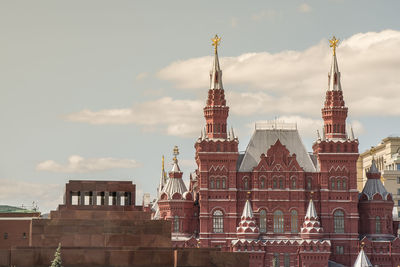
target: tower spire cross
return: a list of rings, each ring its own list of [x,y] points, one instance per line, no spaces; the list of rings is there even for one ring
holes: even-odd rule
[[[212,40],[212,46],[214,46],[215,52],[216,54],[217,52],[217,47],[219,46],[221,39],[222,38],[218,37],[217,33],[214,38],[210,39]]]
[[[330,45],[331,48],[332,46],[333,50],[333,55],[336,55],[336,47],[337,47],[339,43],[339,39],[335,39],[337,38],[334,36],[333,37],[330,41],[329,39]]]

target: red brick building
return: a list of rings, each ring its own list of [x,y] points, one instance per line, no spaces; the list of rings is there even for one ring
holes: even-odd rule
[[[356,162],[358,158],[358,141],[351,130],[349,135],[346,126],[348,109],[345,105],[336,55],[336,38],[330,40],[333,51],[331,67],[328,76],[328,86],[322,110],[324,126],[313,146],[312,154],[306,151],[295,125],[280,123],[258,123],[244,154],[238,151],[238,139],[228,125],[229,108],[226,102],[217,48],[219,40],[216,35],[214,41],[215,51],[213,65],[210,75],[210,87],[204,110],[205,126],[195,144],[195,158],[198,168],[190,177],[189,189],[184,185],[175,152],[174,166],[167,180],[163,172],[159,187],[158,200],[153,207],[155,214],[153,218],[171,220],[174,233],[172,239],[175,246],[192,246],[196,241],[199,247],[220,247],[224,250],[250,254],[251,266],[341,266],[351,266],[368,255],[373,265],[396,266],[400,263],[400,245],[392,219],[393,201],[379,179],[380,175],[373,167],[362,194],[357,191]],[[360,250],[361,240],[366,245]]]

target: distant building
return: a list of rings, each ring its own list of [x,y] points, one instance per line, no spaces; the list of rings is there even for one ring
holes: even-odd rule
[[[372,164],[372,160],[374,158],[378,169],[381,173],[381,180],[388,192],[392,194],[396,211],[400,205],[400,137],[388,137],[383,139],[381,143],[374,147],[360,154],[358,162],[358,190],[361,191],[367,180],[366,172],[368,171]]]

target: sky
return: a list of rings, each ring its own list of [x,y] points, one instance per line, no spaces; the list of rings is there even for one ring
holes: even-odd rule
[[[180,149],[179,162],[186,181],[194,168],[194,144],[204,124],[202,109],[207,95],[213,51],[210,40],[216,33],[222,38],[219,52],[227,103],[230,107],[229,125],[233,126],[240,142],[239,149],[244,152],[254,128],[254,122],[278,119],[287,122],[296,122],[304,143],[309,152],[322,123],[321,114],[332,55],[328,40],[334,35],[340,39],[337,55],[344,97],[349,110],[348,120],[360,142],[360,152],[364,151],[389,135],[400,135],[400,52],[400,21],[398,17],[399,1],[300,0],[276,1],[126,1],[82,0],[56,1],[52,0],[20,1],[5,0],[0,2],[0,199],[0,205],[30,206],[34,200],[42,212],[54,210],[62,201],[65,184],[68,180],[130,180],[137,185],[137,203],[141,205],[141,194],[148,191],[154,198],[161,173],[161,157],[165,154],[167,171],[171,168],[172,150],[176,144]]]

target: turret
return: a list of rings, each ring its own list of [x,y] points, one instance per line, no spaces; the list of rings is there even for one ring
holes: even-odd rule
[[[387,192],[387,191],[380,179],[381,178],[381,174],[376,166],[375,160],[373,158],[370,169],[366,172],[367,180],[364,186],[363,190],[360,194],[359,204],[360,222],[360,233],[362,236],[366,236],[370,239],[388,239],[390,240],[394,238],[393,231],[393,225],[392,212],[394,204],[391,194]]]
[[[253,212],[250,201],[251,200],[247,199],[241,216],[241,220],[237,228],[237,235],[238,239],[254,240],[258,239],[259,233],[259,228],[256,224],[254,217]]]
[[[371,267],[373,266],[369,259],[365,253],[363,247],[361,247],[360,251],[356,260],[353,266],[354,267]]]
[[[317,213],[312,199],[310,199],[309,203],[303,224],[303,225],[300,231],[301,233],[301,237],[304,239],[320,239],[323,235],[323,228],[321,227]]]

